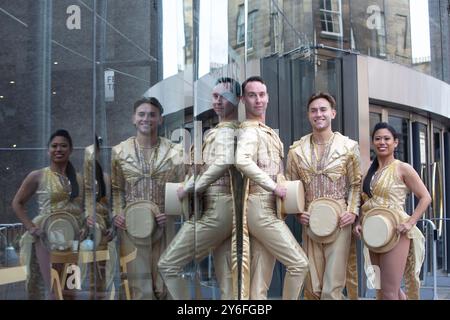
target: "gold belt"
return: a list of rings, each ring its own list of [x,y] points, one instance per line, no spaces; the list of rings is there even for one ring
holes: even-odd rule
[[[229,188],[230,184],[230,179],[229,175],[225,175],[223,176],[212,183],[211,186],[224,186]]]
[[[231,190],[230,185],[226,186],[227,185],[211,185],[206,189],[205,194],[231,194]]]
[[[272,192],[266,190],[260,186],[255,184],[249,186],[249,193],[253,194],[256,193],[265,193],[272,194]]]

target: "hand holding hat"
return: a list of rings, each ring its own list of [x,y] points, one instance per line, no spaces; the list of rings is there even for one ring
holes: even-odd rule
[[[343,212],[340,217],[340,219],[339,224],[340,228],[344,228],[345,226],[350,225],[354,223],[356,219],[356,215],[350,212]]]
[[[159,227],[164,227],[166,223],[167,217],[165,213],[158,213],[160,214],[156,214],[155,217],[157,223]]]
[[[34,226],[30,228],[29,231],[30,234],[35,237],[39,237],[43,234],[43,230],[38,227]]]
[[[113,218],[114,224],[115,226],[123,230],[126,230],[126,224],[125,217],[123,213],[117,215]]]
[[[287,214],[302,214],[304,210],[304,191],[303,184],[300,180],[292,181],[287,181],[282,174],[277,174],[277,185],[274,191],[273,191],[275,195],[277,195],[276,201],[277,213],[277,217],[284,220],[287,216]]]
[[[285,198],[287,192],[287,188],[281,184],[277,184],[275,189],[273,191],[274,194],[278,197],[282,199]]]
[[[188,194],[184,189],[184,188],[181,184],[180,186],[177,190],[177,194],[178,198],[180,201],[184,199]]]
[[[309,225],[310,214],[307,212],[302,212],[298,214],[297,217],[298,220],[301,224],[306,226]]]

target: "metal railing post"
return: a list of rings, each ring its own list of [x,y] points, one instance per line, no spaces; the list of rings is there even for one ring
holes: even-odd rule
[[[418,221],[423,221],[427,223],[432,228],[433,232],[432,254],[432,260],[433,280],[433,300],[438,300],[437,287],[437,254],[436,249],[437,235],[437,230],[435,224],[429,219],[421,219]],[[427,235],[428,233],[428,228],[427,230]]]

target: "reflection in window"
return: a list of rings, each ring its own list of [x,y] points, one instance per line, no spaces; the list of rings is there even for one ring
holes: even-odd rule
[[[403,118],[394,116],[389,116],[388,119],[389,124],[394,128],[399,135],[399,144],[397,148],[397,152],[395,153],[395,157],[401,161],[408,162],[408,119]]]
[[[341,0],[322,0],[320,4],[320,8],[322,31],[323,34],[328,34],[338,36],[342,36],[342,19]]]
[[[243,3],[242,5],[240,5],[238,10],[237,25],[237,44],[243,44],[245,40],[245,11]]]
[[[249,49],[253,48],[253,35],[254,25],[256,14],[257,10],[250,12],[248,16],[248,20],[247,37],[247,43],[248,41],[247,48]]]
[[[237,20],[237,45],[244,44],[245,40],[245,14],[244,5],[240,5],[239,8]],[[248,14],[247,38],[247,48],[251,49],[252,47],[253,49],[253,32],[256,14],[257,10],[254,10]]]
[[[396,38],[396,55],[402,56],[405,57],[407,56],[406,52],[407,46],[407,32],[408,28],[407,27],[408,23],[407,16],[398,14],[396,14]]]
[[[372,112],[370,112],[369,120],[370,128],[370,135],[372,135],[373,131],[374,128],[377,123],[381,122],[381,114]],[[373,145],[373,143],[371,143],[370,154],[370,158],[372,161],[375,157],[375,153]]]
[[[380,24],[377,28],[377,36],[378,52],[378,56],[381,57],[386,57],[386,33],[385,16],[384,12],[380,12]]]
[[[428,0],[417,0],[415,1],[410,1],[411,30],[412,63],[415,64],[423,63],[431,61],[430,29]]]

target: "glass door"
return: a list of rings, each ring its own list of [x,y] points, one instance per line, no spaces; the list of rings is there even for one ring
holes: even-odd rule
[[[447,269],[447,245],[446,240],[447,236],[445,227],[446,219],[444,208],[445,195],[444,190],[444,170],[443,155],[444,139],[443,130],[439,124],[435,122],[432,122],[432,128],[433,132],[432,137],[433,157],[431,167],[431,189],[429,190],[432,197],[431,209],[433,222],[435,223],[437,230],[437,257],[438,269]]]

